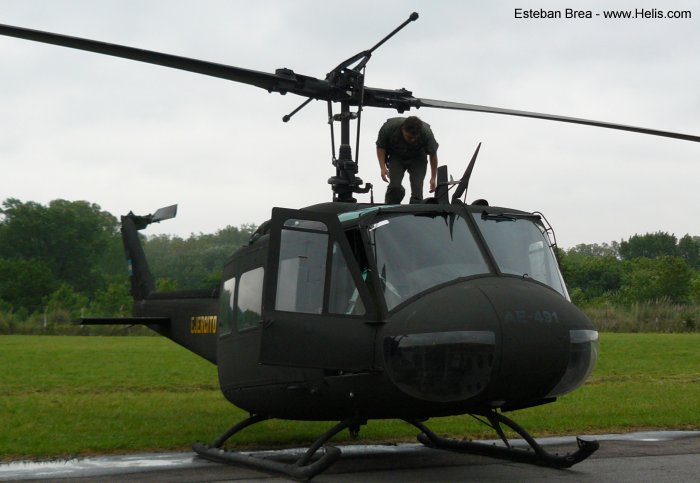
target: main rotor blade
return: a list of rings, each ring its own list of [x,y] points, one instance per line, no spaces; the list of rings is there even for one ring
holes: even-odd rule
[[[329,100],[334,100],[337,93],[327,81],[296,74],[290,70],[283,69],[274,74],[189,58],[93,40],[36,30],[0,24],[0,35],[13,37],[123,58],[187,71],[243,83],[284,94],[288,92],[308,97]]]
[[[361,96],[356,92],[334,85],[330,82],[313,77],[297,74],[288,69],[278,69],[275,74],[152,51],[42,31],[0,24],[0,35],[13,37],[77,49],[153,64],[239,82],[283,94],[288,92],[309,98],[336,102],[343,101],[351,105],[359,105]],[[411,92],[404,89],[394,90],[379,89],[367,87],[363,90],[365,106],[396,109],[402,112],[413,107],[426,107],[492,113],[572,123],[626,131],[691,141],[700,143],[700,136],[676,133],[666,131],[556,115],[429,99],[414,98]]]
[[[564,122],[628,131],[651,135],[673,138],[696,142],[700,142],[700,136],[670,132],[653,129],[624,125],[606,122],[533,112],[469,104],[438,100],[417,98],[414,102],[410,102],[412,107],[428,107],[457,110],[471,111],[500,114],[541,119]]]

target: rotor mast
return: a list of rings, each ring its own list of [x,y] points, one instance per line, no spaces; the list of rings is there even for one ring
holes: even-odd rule
[[[364,81],[366,65],[370,59],[373,52],[407,25],[418,18],[418,14],[414,12],[405,21],[372,47],[353,56],[341,63],[326,76],[326,80],[332,85],[348,92],[358,109],[356,113],[350,111],[350,102],[346,100],[340,102],[341,109],[339,114],[332,116],[332,104],[329,102],[329,124],[331,124],[332,162],[336,169],[336,175],[328,179],[328,183],[332,185],[333,195],[333,201],[346,202],[355,202],[354,193],[366,193],[372,189],[372,183],[367,183],[362,188],[363,180],[357,176],[358,170],[358,159],[353,160],[352,149],[350,143],[350,122],[356,119],[358,123],[356,133],[357,140],[356,145],[358,151],[355,155],[359,158],[360,127],[362,108],[364,101]],[[337,159],[335,154],[333,122],[340,121],[340,143]]]

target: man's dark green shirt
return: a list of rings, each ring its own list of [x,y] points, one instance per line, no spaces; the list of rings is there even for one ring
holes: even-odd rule
[[[403,164],[408,165],[414,162],[427,162],[427,155],[436,154],[438,146],[431,129],[427,123],[423,122],[421,132],[416,143],[412,145],[405,141],[401,132],[401,126],[405,120],[403,117],[389,118],[380,129],[376,143],[377,148],[381,148],[386,151],[388,160],[397,160]]]

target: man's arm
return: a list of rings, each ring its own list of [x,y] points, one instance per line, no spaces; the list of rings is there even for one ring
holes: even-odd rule
[[[387,182],[389,181],[388,177],[389,173],[386,163],[386,150],[383,148],[377,147],[377,156],[379,164],[381,177],[383,181]]]
[[[436,178],[437,174],[438,160],[437,153],[429,155],[429,159],[431,172],[430,185],[430,193],[434,192],[436,188]]]

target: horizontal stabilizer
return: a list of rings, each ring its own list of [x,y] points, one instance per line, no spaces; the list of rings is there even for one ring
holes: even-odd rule
[[[159,325],[164,326],[170,324],[170,317],[90,317],[86,318],[80,318],[80,325],[137,325],[141,324],[146,325]]]

